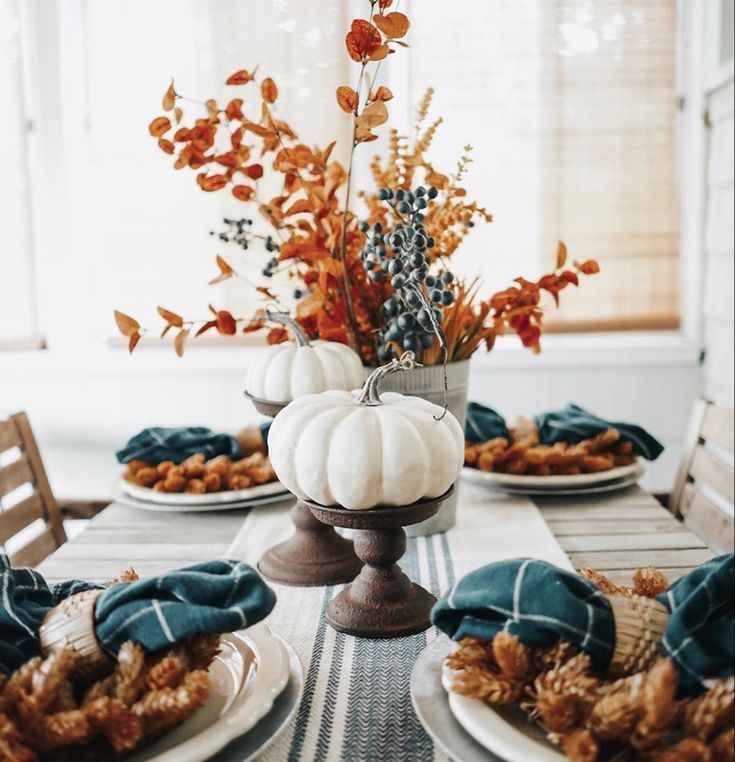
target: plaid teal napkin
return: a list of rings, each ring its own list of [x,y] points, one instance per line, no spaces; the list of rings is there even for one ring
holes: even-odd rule
[[[613,614],[604,596],[592,582],[542,561],[526,559],[516,559],[487,565],[463,577],[434,606],[431,617],[432,623],[455,640],[470,636],[490,640],[500,631],[508,631],[526,644],[546,646],[562,639],[572,642],[588,653],[597,669],[606,670],[614,651],[615,633]],[[671,611],[662,646],[676,667],[682,693],[696,693],[701,691],[707,678],[726,677],[735,674],[735,563],[733,553],[717,558],[697,568],[673,584],[667,592],[657,598]]]
[[[243,458],[243,454],[235,437],[225,434],[216,434],[211,429],[203,427],[171,428],[154,427],[145,429],[131,438],[122,450],[115,453],[119,463],[127,463],[133,460],[141,460],[155,464],[168,460],[179,463],[194,454],[201,453],[208,459],[221,455],[226,455],[233,459]]]
[[[434,606],[431,616],[432,623],[455,640],[470,636],[490,640],[500,631],[507,631],[526,644],[548,646],[562,639],[570,641],[589,653],[596,667],[603,670],[610,663],[614,648],[614,622],[609,604],[595,584],[577,575],[542,561],[530,559],[517,559],[489,564],[470,573],[458,581]]]
[[[663,451],[664,447],[651,435],[639,426],[622,422],[610,421],[600,418],[573,403],[562,409],[541,414],[534,419],[539,431],[539,437],[542,444],[553,444],[557,442],[576,443],[595,436],[611,428],[618,430],[622,440],[631,442],[637,454],[651,461],[656,459]]]
[[[128,583],[113,584],[108,587],[75,581],[49,586],[41,575],[32,569],[12,567],[7,556],[0,554],[0,672],[9,673],[40,652],[37,631],[47,612],[67,596],[86,589],[104,589],[95,606],[95,631],[101,646],[113,657],[125,641],[132,639],[148,650],[156,650],[197,634],[230,632],[248,627],[267,616],[275,604],[275,594],[251,566],[237,561],[217,560],[194,565],[159,577]]]
[[[467,414],[465,428],[465,437],[467,441],[474,443],[481,443],[499,437],[510,439],[510,435],[504,418],[494,410],[475,402],[469,402],[467,409]]]
[[[663,642],[664,651],[675,664],[682,687],[689,692],[697,692],[703,688],[703,680],[714,677],[724,678],[734,674],[735,667],[735,555],[727,554],[713,559],[676,581],[665,594],[660,595],[657,599],[669,608],[670,616]]]

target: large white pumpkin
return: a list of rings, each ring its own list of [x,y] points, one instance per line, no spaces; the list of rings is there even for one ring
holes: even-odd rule
[[[377,394],[377,382],[369,379],[364,389],[351,392],[329,391],[297,398],[277,415],[271,426],[268,438],[269,456],[279,480],[296,496],[329,506],[338,505],[351,510],[363,510],[382,505],[408,505],[424,498],[437,497],[445,493],[458,477],[464,460],[464,436],[457,418],[437,405],[419,398],[393,393]],[[385,371],[386,365],[375,372]]]
[[[363,367],[359,356],[350,347],[336,342],[320,341],[309,342],[296,322],[280,313],[268,313],[268,318],[289,326],[296,340],[270,346],[249,368],[246,383],[246,391],[253,397],[273,402],[288,402],[303,395],[319,393],[329,389],[353,389],[363,383]]]

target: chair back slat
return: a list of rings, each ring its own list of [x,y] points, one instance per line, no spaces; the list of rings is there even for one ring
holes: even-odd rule
[[[713,443],[730,453],[735,452],[735,420],[733,411],[713,405],[709,405],[707,409],[702,425],[701,432],[702,438],[706,441]]]
[[[699,536],[707,540],[710,549],[716,553],[734,552],[735,544],[735,537],[733,533],[733,522],[721,508],[716,505],[704,495],[696,490],[693,485],[688,483],[685,487],[681,507],[681,515],[686,525]]]
[[[685,450],[669,502],[669,509],[706,542],[711,549],[717,552],[732,550],[735,525],[733,514],[735,470],[732,463],[733,443],[735,432],[733,412],[701,398],[695,401],[685,441]]]
[[[5,420],[0,421],[0,543],[15,565],[35,565],[66,541],[61,512],[51,490],[36,441],[25,413],[18,413]]]
[[[26,456],[21,456],[21,458],[10,463],[0,469],[0,498],[4,497],[25,484],[34,484],[34,476],[30,464]]]
[[[36,566],[51,554],[58,547],[53,533],[49,527],[33,539],[25,544],[17,551],[10,554],[11,563],[15,566]]]

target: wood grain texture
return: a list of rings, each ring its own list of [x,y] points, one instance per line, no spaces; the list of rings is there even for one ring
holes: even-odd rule
[[[714,406],[710,406],[705,416],[701,429],[702,437],[707,441],[713,442],[722,448],[732,453],[735,449],[734,441],[735,423],[735,417],[733,411],[720,407]]]
[[[5,451],[14,447],[19,447],[21,443],[20,436],[17,430],[15,423],[11,418],[6,420],[0,420],[0,453]]]
[[[712,452],[702,445],[698,445],[695,449],[690,468],[690,473],[695,482],[702,483],[716,492],[731,504],[735,501],[735,491],[733,479],[735,475],[732,467],[721,460]]]
[[[22,455],[19,459],[12,462],[0,469],[0,497],[5,496],[27,483],[33,483],[34,478],[29,459]]]
[[[681,512],[685,525],[700,537],[715,551],[720,553],[733,552],[735,543],[734,536],[734,523],[733,516],[729,514],[696,489],[694,485],[688,483],[685,487],[681,502]]]
[[[44,516],[43,506],[39,494],[34,494],[10,508],[3,510],[0,514],[0,544],[4,544],[8,539],[16,534],[23,528],[28,526],[36,520]]]
[[[49,556],[57,547],[55,538],[50,528],[46,528],[44,531],[17,551],[11,555],[11,561],[14,566],[36,566],[45,558]]]

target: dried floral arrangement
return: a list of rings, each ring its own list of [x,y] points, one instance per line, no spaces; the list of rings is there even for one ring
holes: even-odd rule
[[[239,91],[225,106],[210,98],[202,104],[203,114],[186,125],[182,97],[171,83],[162,100],[165,114],[152,120],[149,130],[163,152],[175,157],[174,168],[195,170],[197,183],[204,192],[227,191],[255,212],[239,219],[224,219],[225,229],[217,234],[222,242],[246,251],[257,247],[266,259],[261,275],[266,279],[285,271],[294,283],[295,316],[309,337],[346,343],[357,350],[366,364],[384,361],[411,349],[424,364],[467,359],[482,343],[491,350],[497,336],[514,331],[525,346],[538,353],[544,310],[540,303],[544,291],[558,302],[561,290],[600,269],[593,259],[567,266],[567,248],[560,242],[554,270],[535,281],[518,277],[513,285],[485,300],[479,297],[479,282],[465,283],[448,270],[448,260],[476,222],[491,222],[491,214],[467,197],[462,181],[471,159],[468,145],[453,174],[440,173],[426,157],[442,119],[428,120],[433,90],[428,91],[419,105],[413,139],[390,130],[388,159],[373,158],[371,166],[375,189],[354,191],[353,168],[357,148],[378,138],[374,130],[387,122],[392,91],[376,84],[381,63],[403,46],[411,23],[406,15],[390,8],[393,0],[368,0],[369,18],[353,20],[345,41],[348,56],[360,67],[355,88],[343,84],[336,91],[337,104],[352,119],[352,140],[347,168],[331,157],[335,142],[322,149],[301,143],[294,129],[277,115],[278,87],[271,77],[260,78],[256,69],[235,71],[225,82]],[[163,334],[175,330],[175,351],[181,356],[188,338],[212,330],[227,336],[269,328],[268,343],[277,343],[288,338],[283,326],[268,326],[264,311],[245,317],[210,306],[211,314],[202,320],[184,318],[168,308],[158,307],[165,324]],[[136,319],[116,310],[117,325],[133,350],[144,331]],[[241,276],[231,262],[218,254],[215,283]],[[277,196],[264,199],[259,182],[268,171],[280,180]],[[350,208],[355,196],[363,200],[367,212],[362,220]],[[278,303],[278,295],[264,284],[255,288],[267,299]],[[262,233],[255,219],[265,222],[269,230]]]
[[[159,653],[147,654],[136,643],[129,641],[121,646],[113,673],[89,685],[80,684],[72,675],[79,658],[76,652],[66,649],[55,651],[45,659],[38,657],[30,660],[8,677],[0,676],[0,758],[6,762],[35,762],[39,760],[109,760],[132,750],[145,741],[179,724],[206,701],[210,690],[207,669],[219,649],[219,636],[206,635],[190,639]]]
[[[455,674],[452,690],[494,705],[516,705],[545,730],[550,741],[560,747],[572,762],[623,761],[641,759],[656,762],[732,762],[735,756],[735,679],[715,680],[703,695],[693,698],[677,699],[676,671],[668,659],[660,658],[647,670],[618,679],[607,678],[592,670],[589,656],[564,640],[548,648],[526,646],[509,633],[501,632],[490,642],[468,637],[459,642],[459,647],[446,661]],[[650,567],[635,572],[632,588],[620,587],[594,569],[582,569],[579,574],[596,583],[605,594],[636,595],[652,598],[668,589],[668,582],[662,572]]]

